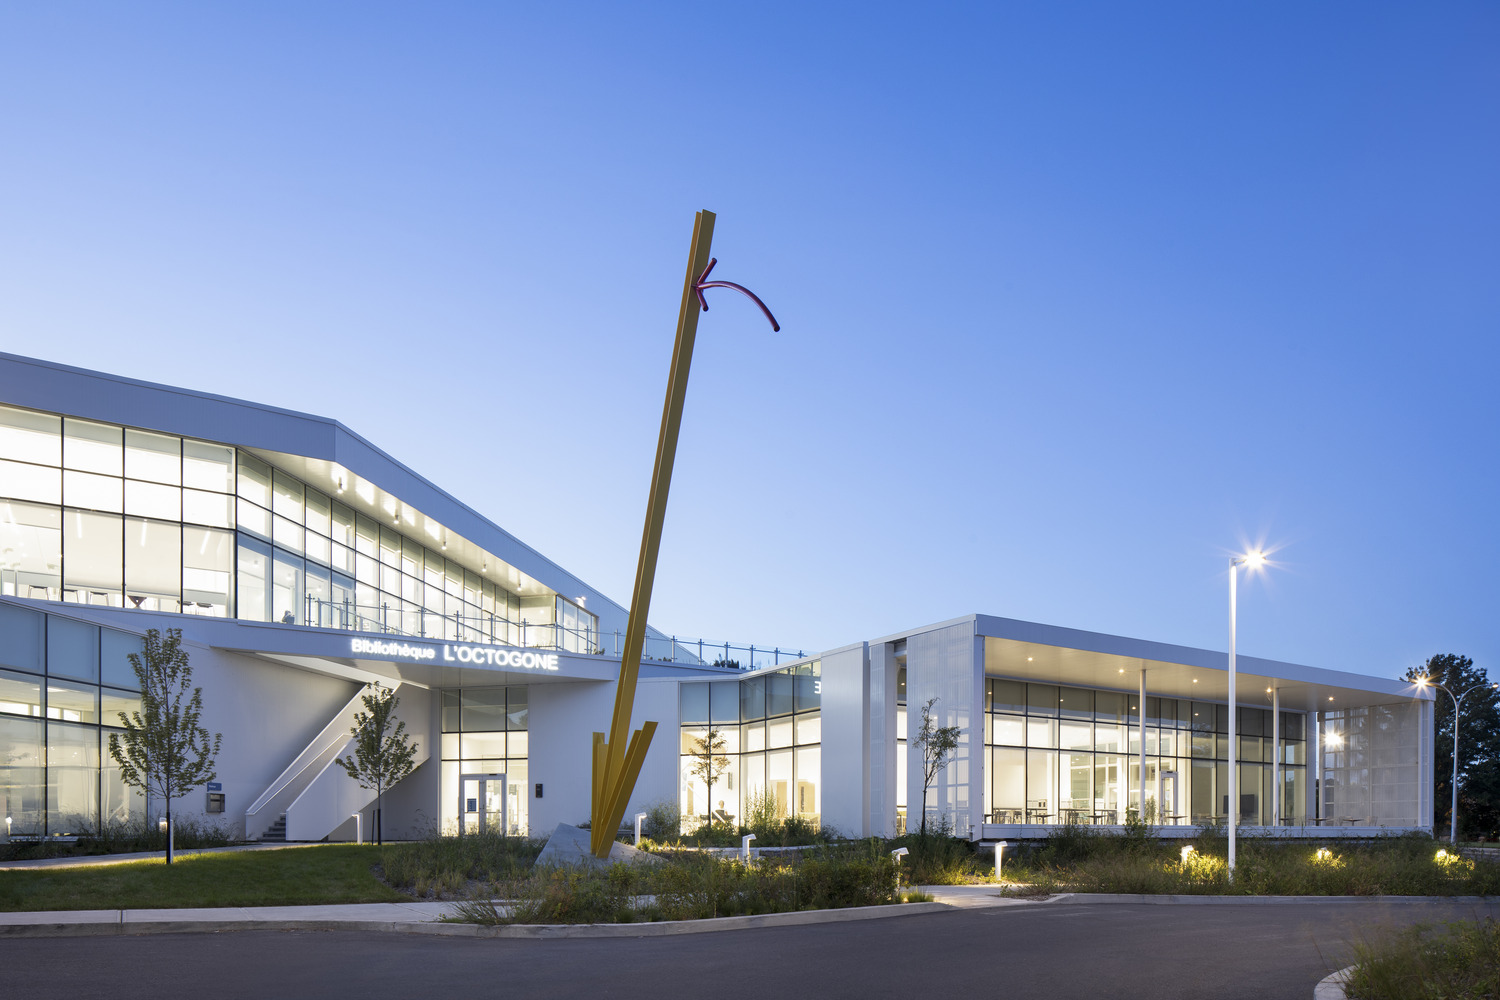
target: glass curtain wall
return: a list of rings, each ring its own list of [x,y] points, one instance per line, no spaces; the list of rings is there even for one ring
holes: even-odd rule
[[[1025,682],[995,678],[986,680],[986,752],[989,761],[985,813],[990,823],[1117,824],[1141,808],[1137,772],[1141,755],[1138,694]],[[1228,706],[1149,696],[1146,700],[1146,815],[1157,825],[1227,823],[1228,753]],[[1271,824],[1272,739],[1270,709],[1239,709],[1241,824]],[[1282,817],[1294,823],[1305,823],[1306,749],[1303,714],[1281,713]]]
[[[374,631],[466,641],[554,647],[586,653],[597,648],[597,616],[556,595],[522,599],[397,529],[361,513],[243,451],[217,444],[0,405],[0,595]]]
[[[733,827],[750,825],[755,820],[801,819],[817,827],[821,816],[821,661],[815,660],[739,681],[691,682],[680,684],[680,807],[683,832],[691,832],[709,821]],[[723,741],[724,767],[715,766],[712,787],[701,765],[711,732]]]
[[[0,817],[9,819],[0,836],[29,840],[90,834],[105,826],[143,821],[145,804],[140,792],[125,786],[108,752],[108,735],[119,731],[119,713],[139,711],[140,695],[127,654],[141,651],[141,637],[8,605],[0,605],[0,632],[7,640],[0,648]]]
[[[465,833],[477,829],[477,813],[481,803],[459,802],[460,777],[466,774],[502,775],[506,776],[505,833],[525,837],[529,830],[529,725],[528,688],[522,686],[446,689],[441,692],[441,789],[440,824],[444,834],[456,834],[462,821]]]

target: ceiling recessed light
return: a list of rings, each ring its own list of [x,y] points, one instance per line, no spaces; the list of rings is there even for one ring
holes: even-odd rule
[[[1033,657],[1027,657],[1027,662],[1031,662],[1033,661]]]
[[[1196,679],[1192,679],[1192,683],[1198,683],[1198,679],[1194,678]]]

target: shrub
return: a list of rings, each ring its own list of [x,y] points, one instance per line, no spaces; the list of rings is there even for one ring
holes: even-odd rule
[[[165,850],[167,834],[142,816],[124,820],[111,820],[71,841],[54,840],[14,841],[0,846],[0,860],[23,860],[41,858],[155,852]],[[228,846],[243,842],[243,837],[226,823],[195,816],[180,814],[174,818],[175,845],[178,850],[197,850]]]
[[[677,838],[681,832],[681,817],[679,803],[671,800],[663,800],[646,806],[646,818],[642,824],[642,837],[661,842]]]
[[[1354,944],[1356,963],[1346,988],[1350,995],[1369,1000],[1479,1000],[1500,995],[1500,925],[1491,917],[1481,922],[1459,921],[1435,929],[1422,924],[1374,942],[1365,941]]]
[[[529,870],[542,849],[543,842],[486,832],[469,834],[459,837],[432,837],[419,841],[385,845],[381,851],[382,876],[392,887],[409,891],[420,897],[462,895],[471,883],[478,882],[488,887],[513,879]]]
[[[503,895],[514,902],[504,908],[481,900],[458,906],[460,920],[485,923],[584,923],[687,919],[891,903],[896,874],[894,864],[877,843],[820,850],[805,858],[784,863],[762,862],[746,866],[737,860],[684,851],[667,855],[669,863],[649,866],[612,865],[606,868],[567,868],[535,870],[500,887]]]

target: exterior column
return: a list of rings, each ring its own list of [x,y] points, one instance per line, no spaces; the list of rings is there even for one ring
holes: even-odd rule
[[[1279,829],[1280,825],[1282,803],[1281,794],[1281,743],[1280,730],[1279,687],[1273,679],[1272,699],[1273,715],[1273,733],[1272,804],[1271,821],[1273,828]]]
[[[1139,714],[1138,718],[1140,735],[1140,752],[1138,772],[1139,782],[1139,817],[1144,823],[1146,815],[1146,693],[1146,670],[1142,667],[1139,678]],[[1158,802],[1158,813],[1161,806]]]

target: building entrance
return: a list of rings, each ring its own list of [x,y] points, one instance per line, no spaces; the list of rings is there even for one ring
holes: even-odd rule
[[[461,774],[459,783],[460,791],[459,813],[461,834],[480,833],[502,834],[506,833],[506,774]]]

